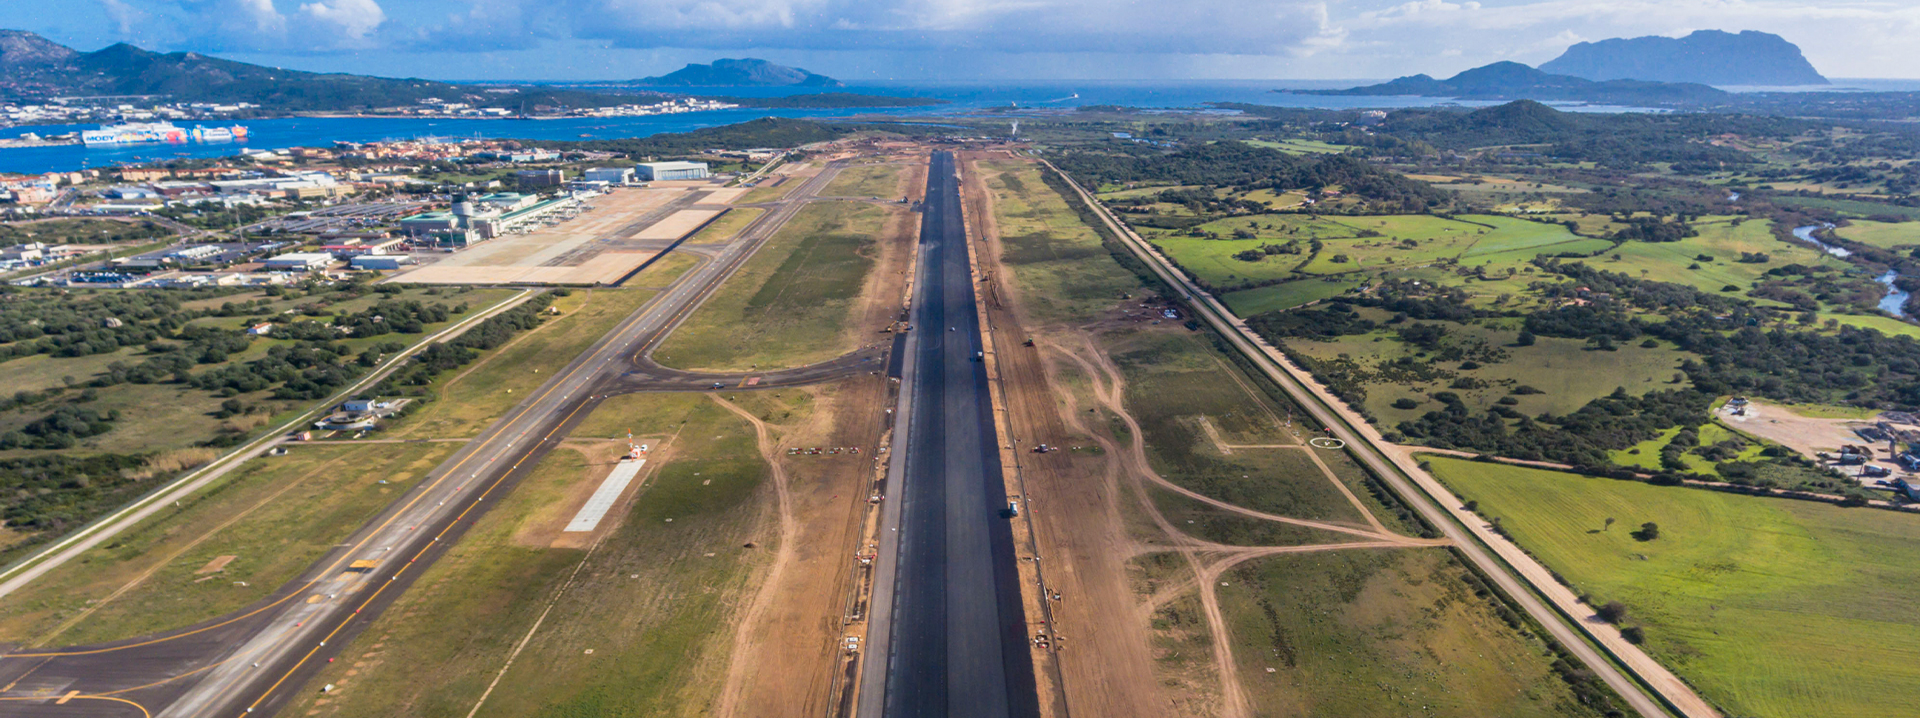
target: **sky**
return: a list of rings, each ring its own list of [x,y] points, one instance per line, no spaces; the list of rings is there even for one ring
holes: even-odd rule
[[[1839,78],[1917,78],[1920,66],[1920,0],[809,0],[0,0],[0,27],[30,30],[85,51],[121,41],[163,51],[193,51],[296,69],[459,80],[590,80],[642,78],[721,57],[760,57],[850,81],[1012,79],[1364,79],[1426,73],[1441,77],[1501,59],[1540,64],[1579,41],[1648,35],[1678,36],[1699,29],[1772,31],[1799,45],[1820,72]]]

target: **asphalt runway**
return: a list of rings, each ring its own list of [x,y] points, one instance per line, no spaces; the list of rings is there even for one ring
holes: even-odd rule
[[[921,226],[921,270],[913,321],[918,338],[912,358],[910,420],[904,476],[900,477],[900,514],[883,714],[890,717],[1025,718],[1039,713],[1003,484],[984,364],[974,359],[981,348],[953,155],[941,151],[933,155]]]
[[[885,344],[809,367],[749,375],[710,375],[666,370],[645,356],[838,172],[830,168],[791,194],[794,200],[773,209],[638,311],[623,320],[528,399],[459,450],[415,487],[300,577],[248,609],[182,629],[114,643],[0,654],[0,716],[161,716],[167,718],[272,716],[299,690],[318,690],[306,683],[365,629],[488,509],[501,498],[607,396],[629,392],[704,390],[717,380],[732,389],[759,389],[825,381],[886,369]],[[349,560],[377,560],[371,571],[349,571]]]

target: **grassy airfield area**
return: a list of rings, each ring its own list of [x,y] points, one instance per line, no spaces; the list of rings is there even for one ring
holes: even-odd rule
[[[1489,519],[1497,518],[1514,539],[1597,603],[1617,600],[1627,607],[1626,624],[1644,627],[1646,649],[1732,715],[1778,718],[1821,715],[1890,718],[1920,713],[1920,663],[1907,659],[1920,654],[1920,618],[1905,608],[1920,572],[1920,517],[1892,512],[1744,496],[1587,477],[1529,468],[1431,457],[1436,474]],[[1631,534],[1649,521],[1659,526],[1658,538],[1643,541]]]

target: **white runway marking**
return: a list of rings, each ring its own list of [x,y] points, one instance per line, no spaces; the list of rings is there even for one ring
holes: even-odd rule
[[[602,519],[638,473],[646,460],[624,460],[619,463],[566,527],[563,532],[586,532],[594,530]]]

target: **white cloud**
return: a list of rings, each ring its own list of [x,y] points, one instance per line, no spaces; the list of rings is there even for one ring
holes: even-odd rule
[[[299,14],[323,26],[330,26],[338,31],[344,40],[354,42],[363,40],[387,20],[385,13],[376,0],[324,0],[300,5]]]
[[[230,27],[237,27],[245,31],[278,35],[286,30],[286,18],[277,11],[272,0],[231,0],[223,4],[227,8],[216,8],[216,12],[222,9],[228,10],[232,14],[220,14],[227,20],[222,24]]]
[[[101,0],[104,13],[113,24],[117,32],[122,36],[133,35],[151,17],[148,13],[130,5],[123,0]]]

